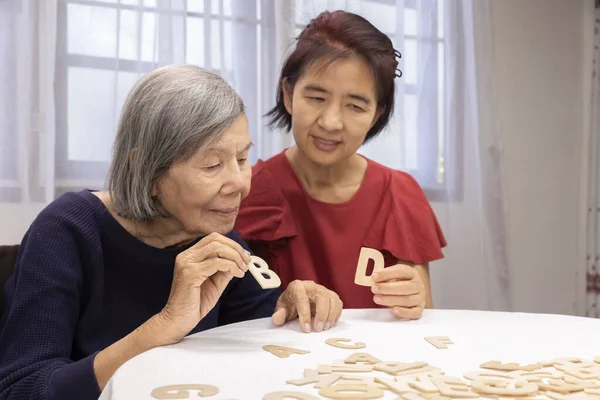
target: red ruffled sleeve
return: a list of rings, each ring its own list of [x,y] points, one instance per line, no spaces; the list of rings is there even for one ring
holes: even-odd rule
[[[270,171],[267,164],[260,159],[253,168],[251,189],[247,197],[242,201],[235,228],[245,241],[257,241],[272,242],[284,238],[295,236],[297,232],[291,209],[280,188],[281,186]]]
[[[443,258],[442,248],[446,246],[446,241],[433,210],[418,183],[408,174],[393,170],[386,193],[381,202],[380,209],[368,232],[364,242],[364,246],[387,251],[398,259],[418,264],[422,264]]]

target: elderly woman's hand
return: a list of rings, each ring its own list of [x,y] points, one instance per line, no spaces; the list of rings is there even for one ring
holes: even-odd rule
[[[241,278],[248,269],[247,265],[250,261],[249,253],[238,243],[218,233],[212,233],[202,239],[192,247],[178,255],[175,262],[174,275],[171,290],[167,304],[158,316],[165,322],[166,329],[163,340],[169,343],[176,343],[189,333],[214,306],[233,277]]]
[[[329,329],[337,324],[342,312],[343,304],[338,295],[334,292],[312,281],[305,281],[295,280],[290,283],[285,291],[280,297],[277,303],[272,319],[273,323],[277,325],[282,325],[287,321],[299,318],[301,327],[304,332],[311,332],[311,319],[313,319],[313,324],[314,330],[318,332]]]
[[[416,268],[412,266],[403,264],[397,264],[393,266],[387,267],[370,275],[375,284],[370,288],[374,294],[374,303],[392,308],[393,313],[399,318],[414,319],[418,319],[422,316],[426,303],[427,293],[422,279]]]

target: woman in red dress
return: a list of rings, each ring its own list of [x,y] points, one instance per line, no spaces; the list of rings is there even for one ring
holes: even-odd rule
[[[265,161],[260,160],[254,167],[250,194],[242,203],[236,227],[255,253],[266,261],[280,276],[283,288],[296,279],[314,281],[338,293],[346,308],[389,307],[398,318],[419,319],[425,307],[432,307],[428,263],[443,257],[442,249],[446,243],[434,213],[418,183],[409,174],[383,166],[356,153],[361,145],[377,136],[388,125],[394,106],[394,81],[398,74],[398,52],[394,50],[391,40],[363,17],[343,11],[323,12],[301,32],[294,50],[285,61],[281,74],[276,106],[268,113],[271,125],[291,130],[296,144]],[[358,261],[363,248],[379,250],[383,255],[385,268],[372,274],[373,286],[355,285]],[[322,323],[328,316],[315,318],[314,331],[330,328]]]

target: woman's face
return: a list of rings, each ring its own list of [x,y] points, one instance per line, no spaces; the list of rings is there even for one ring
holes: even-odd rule
[[[314,163],[321,166],[330,166],[356,153],[380,114],[377,106],[374,77],[367,64],[359,58],[353,57],[335,61],[323,68],[319,62],[314,63],[304,73],[297,82],[292,93],[283,88],[285,105],[288,112],[292,117],[292,132],[298,148]]]
[[[243,115],[236,120],[219,138],[200,149],[190,159],[174,164],[156,184],[154,190],[166,214],[178,221],[185,231],[196,236],[206,235],[214,232],[225,234],[233,229],[241,201],[249,193],[251,178],[251,167],[247,157],[251,145],[247,118]]]

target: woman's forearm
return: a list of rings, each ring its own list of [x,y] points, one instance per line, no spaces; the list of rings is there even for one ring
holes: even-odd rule
[[[116,370],[126,362],[136,356],[156,347],[172,344],[165,336],[159,333],[164,332],[165,322],[158,313],[135,330],[125,337],[98,353],[94,360],[94,372],[101,392]]]

